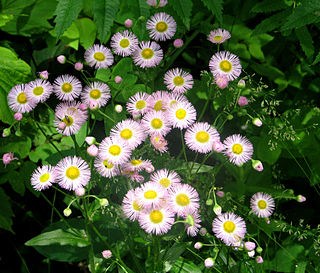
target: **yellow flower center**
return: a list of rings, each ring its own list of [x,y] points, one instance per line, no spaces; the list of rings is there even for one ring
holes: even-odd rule
[[[136,108],[140,110],[144,108],[145,108],[146,104],[147,103],[143,100],[140,100],[136,102]]]
[[[154,106],[154,108],[156,111],[160,111],[163,110],[162,107],[162,100],[160,100],[156,102]]]
[[[170,179],[166,178],[162,178],[159,182],[159,184],[166,188],[168,188],[169,187],[171,183]]]
[[[33,94],[38,96],[43,94],[43,90],[44,91],[43,87],[39,86],[35,87],[33,90]]]
[[[114,156],[118,156],[121,152],[121,148],[117,145],[112,145],[109,149],[109,153]]]
[[[105,55],[101,52],[96,52],[93,56],[93,58],[97,61],[101,62],[105,60]]]
[[[141,210],[141,206],[140,206],[135,202],[137,201],[133,201],[132,206],[135,211],[140,211]]]
[[[260,200],[259,199],[258,204],[259,209],[266,209],[267,205],[266,201],[262,200]]]
[[[122,39],[120,42],[120,47],[125,48],[129,46],[130,45],[130,41],[127,39]]]
[[[108,169],[111,169],[115,166],[111,163],[108,163],[108,159],[107,159],[103,161],[103,165]]]
[[[50,174],[48,173],[44,173],[46,174],[41,175],[40,180],[42,183],[47,182],[49,180],[50,176]]]
[[[64,93],[70,93],[72,90],[72,85],[69,83],[64,83],[61,88]]]
[[[158,129],[162,128],[163,124],[162,120],[161,120],[158,118],[154,118],[151,122],[151,124],[152,128],[157,129]]]
[[[228,61],[228,60],[224,60],[220,62],[220,66],[219,64],[221,70],[225,72],[230,72],[232,70],[232,66],[231,62]]]
[[[219,35],[218,35],[214,37],[214,40],[218,42],[222,40],[223,37]]]
[[[161,21],[157,23],[155,27],[157,31],[163,33],[161,32],[165,32],[168,28],[168,26],[166,22],[162,21]]]
[[[232,152],[238,155],[242,153],[243,151],[243,146],[240,144],[234,144],[232,147]]]
[[[80,170],[76,167],[72,166],[68,168],[66,172],[66,176],[70,179],[73,179],[71,180],[78,178],[80,175]]]
[[[90,91],[90,97],[94,99],[99,99],[101,96],[101,91],[98,89],[94,89]]]
[[[208,142],[210,137],[208,133],[204,131],[199,131],[196,135],[196,140],[200,142],[200,143],[204,143]]]
[[[184,78],[180,76],[175,76],[177,77],[174,77],[173,81],[174,85],[178,86],[182,86],[184,83]]]
[[[25,94],[26,93],[22,92],[17,96],[17,102],[21,103],[19,104],[23,104],[27,103],[27,99]]]
[[[131,160],[131,164],[135,166],[140,165],[142,162],[142,160]]]
[[[186,116],[186,111],[183,109],[178,109],[176,112],[176,117],[181,120],[185,118]]]
[[[143,49],[141,53],[141,56],[145,59],[151,59],[154,55],[154,51],[152,49],[148,48],[144,49]]]
[[[73,123],[73,118],[70,116],[65,116],[62,121],[68,126],[71,126]]]
[[[190,199],[186,194],[182,193],[180,195],[179,193],[176,197],[176,203],[180,206],[186,206],[190,204]]]
[[[125,129],[121,131],[120,134],[121,137],[127,140],[131,138],[133,134],[131,130],[129,129]]]
[[[157,210],[153,210],[150,214],[149,216],[152,223],[157,224],[163,221],[163,213],[161,211]]]
[[[236,228],[235,224],[231,221],[227,221],[223,224],[223,228],[227,233],[231,233],[234,232],[235,228]]]
[[[149,190],[150,191],[146,191],[144,194],[144,197],[147,199],[155,199],[157,197],[157,193],[155,191]]]

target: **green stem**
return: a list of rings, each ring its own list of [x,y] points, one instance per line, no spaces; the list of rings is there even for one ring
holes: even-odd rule
[[[115,123],[115,120],[110,117],[104,113],[99,109],[98,112],[102,115],[110,120]]]
[[[75,135],[71,135],[71,137],[74,143],[75,149],[75,153],[78,157],[79,153],[79,147],[75,137]]]
[[[154,243],[154,251],[153,256],[154,254],[154,265],[153,272],[158,272],[158,264],[160,249],[160,244],[159,239],[157,235],[153,235]]]
[[[190,168],[188,177],[191,178],[191,174],[195,163],[197,160],[199,153],[200,152],[197,152],[195,157],[192,163],[191,168]]]
[[[202,118],[204,114],[209,103],[210,99],[208,98],[206,101],[206,102],[199,117],[197,121],[199,122]]]

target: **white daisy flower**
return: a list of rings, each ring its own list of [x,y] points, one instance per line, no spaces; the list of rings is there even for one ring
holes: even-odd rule
[[[86,105],[90,105],[90,101],[94,101],[98,104],[98,108],[105,106],[111,97],[110,89],[106,83],[100,82],[97,81],[90,84],[90,86],[86,86],[83,91],[81,95],[81,99]]]
[[[272,215],[273,212],[275,207],[275,203],[274,200],[271,195],[262,192],[258,192],[252,196],[250,203],[252,211],[260,218],[266,218]]]
[[[38,167],[33,173],[31,177],[31,184],[33,188],[37,191],[41,191],[48,188],[53,184],[51,183],[55,183],[55,178],[54,167],[53,167],[50,165],[43,165],[45,166]]]
[[[169,107],[170,107],[177,103],[189,103],[189,102],[185,95],[173,92],[174,93],[169,93],[167,103]]]
[[[172,16],[169,15],[163,12],[161,12],[153,15],[147,22],[146,27],[150,32],[150,34],[149,32],[151,38],[157,41],[160,40],[160,41],[164,41],[173,37],[176,31],[176,23]]]
[[[14,112],[25,113],[29,112],[35,108],[37,104],[36,101],[28,97],[25,91],[25,86],[24,84],[20,84],[13,87],[8,94],[7,98],[8,100],[8,104],[9,106]]]
[[[181,69],[177,68],[169,70],[165,73],[164,78],[164,82],[168,89],[180,94],[186,93],[187,91],[188,90],[192,88],[194,83],[192,75],[187,72],[186,72]]]
[[[63,75],[56,78],[53,85],[53,91],[59,100],[66,101],[72,101],[79,97],[80,94],[82,90],[82,85],[80,81],[75,77],[70,75]]]
[[[142,209],[140,205],[138,205],[137,200],[137,189],[132,189],[128,191],[124,198],[122,202],[122,209],[126,216],[128,218],[132,221],[135,221],[139,216]]]
[[[190,127],[196,120],[196,118],[197,114],[195,109],[191,103],[189,102],[179,102],[181,103],[176,103],[169,107],[166,113],[168,119],[173,128],[178,128],[181,130]]]
[[[238,134],[236,134],[226,138],[223,143],[225,148],[224,152],[229,158],[230,162],[234,163],[234,164],[239,166],[251,159],[253,152],[253,146],[250,141],[246,138]]]
[[[168,169],[162,169],[157,171],[150,176],[150,181],[158,184],[167,189],[173,187],[177,184],[181,182],[181,179],[177,173],[173,171],[169,171]]]
[[[56,180],[61,187],[68,190],[75,190],[78,188],[86,186],[90,180],[91,176],[90,168],[86,161],[81,158],[74,156],[68,156],[59,161],[55,168]]]
[[[134,95],[130,97],[128,102],[127,103],[126,108],[127,106],[127,111],[134,117],[145,114],[149,109],[148,104],[148,100],[149,94],[140,92],[139,92]]]
[[[212,224],[213,230],[214,233],[216,237],[221,239],[226,245],[232,245],[238,242],[243,238],[244,238],[246,231],[246,226],[245,222],[242,218],[238,216],[233,213],[222,213],[214,219]]]
[[[133,57],[134,63],[142,68],[146,68],[153,67],[157,66],[163,58],[163,51],[157,43],[152,41],[148,41],[146,42],[142,42],[138,44],[137,50],[133,53]]]
[[[148,105],[150,109],[150,110],[161,111],[166,111],[167,107],[168,109],[169,92],[165,91],[155,91],[157,92],[153,92],[148,98]]]
[[[141,188],[138,188],[136,193],[137,197],[137,203],[144,209],[158,209],[164,206],[165,206],[166,202],[165,197],[166,199],[166,190],[160,185],[156,183],[152,182],[146,182],[139,187]]]
[[[230,32],[226,30],[219,28],[218,29],[210,31],[210,34],[208,36],[208,40],[213,43],[218,44],[220,44],[224,42],[230,38],[231,38]]]
[[[165,136],[171,129],[171,128],[167,119],[166,115],[161,111],[151,111],[146,113],[143,117],[141,121],[141,123],[145,130],[150,136],[153,135],[158,135]]]
[[[85,51],[84,57],[86,62],[92,67],[95,67],[95,69],[106,68],[107,68],[113,64],[114,60],[114,58],[110,49],[102,45],[99,45],[95,44]]]
[[[29,82],[29,83],[25,85],[25,92],[27,96],[28,97],[36,101],[36,103],[43,102],[47,100],[52,92],[53,88],[50,82],[47,81],[42,79],[36,79],[35,81]]]
[[[229,81],[231,81],[239,77],[240,76],[242,67],[240,63],[239,57],[233,54],[228,51],[221,51],[212,56],[209,63],[210,70],[214,76],[215,77],[219,75],[223,76],[224,75],[226,76]]]
[[[112,36],[111,41],[111,46],[113,49],[115,54],[125,57],[126,56],[130,56],[135,51],[139,41],[135,35],[127,30],[126,30],[121,33],[122,32],[118,32]]]
[[[145,160],[143,160],[140,158],[138,159],[131,159],[127,164],[126,162],[123,166],[123,170],[126,170],[130,172],[140,172],[144,170],[148,171],[146,172],[151,172],[155,169],[154,168],[151,161],[149,159]]]
[[[101,159],[98,155],[95,159],[94,164],[94,166],[99,174],[104,177],[110,178],[116,176],[120,174],[118,165],[115,165],[111,163],[108,159]]]

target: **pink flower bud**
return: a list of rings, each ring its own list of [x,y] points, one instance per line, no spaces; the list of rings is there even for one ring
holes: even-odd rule
[[[94,145],[92,145],[87,148],[87,152],[90,156],[95,157],[98,155],[99,151],[97,147],[93,144]]]
[[[11,161],[19,159],[15,157],[14,158],[14,153],[10,152],[11,153],[6,153],[4,154],[2,160],[3,160],[3,164],[5,165],[5,168],[7,164],[8,165]]]
[[[77,71],[81,71],[83,68],[83,64],[79,62],[77,62],[77,64],[76,62],[74,66]]]
[[[210,268],[214,265],[214,260],[212,258],[208,258],[203,262],[205,263],[205,267]]]
[[[106,259],[108,259],[112,257],[112,252],[109,250],[106,250],[102,251],[102,256]]]
[[[263,169],[263,163],[262,165],[261,161],[252,159],[252,167],[256,170],[260,172],[263,171],[264,167]]]
[[[252,121],[252,122],[255,126],[260,127],[262,126],[262,121],[260,119],[256,118],[255,117]]]
[[[223,191],[218,191],[220,190],[216,191],[216,195],[221,198],[225,196],[223,195],[225,195]]]
[[[160,0],[158,4],[158,0],[147,0],[147,4],[154,7],[162,7],[166,5],[167,5],[168,1],[169,0]]]
[[[263,258],[261,256],[257,256],[256,258],[256,262],[259,263],[263,263]]]
[[[201,234],[199,235],[205,236],[207,233],[207,229],[203,227],[202,227],[199,232]]]
[[[94,100],[90,100],[89,103],[89,108],[92,110],[96,110],[98,107],[98,103]]]
[[[255,251],[253,250],[251,251],[249,251],[248,254],[249,257],[253,257],[255,255]]]
[[[245,86],[246,85],[244,80],[242,78],[240,81],[239,79],[238,85],[239,87],[244,88]]]
[[[82,187],[78,187],[80,188],[75,189],[75,191],[74,191],[77,196],[83,196],[85,193],[85,189]]]
[[[162,153],[162,152],[166,152],[168,148],[167,149],[167,144],[168,144],[164,137],[161,135],[152,135],[150,139],[150,141],[154,148]]]
[[[302,195],[298,195],[296,198],[297,201],[300,202],[305,202],[306,201],[306,197],[305,197]]]
[[[87,110],[88,106],[86,104],[82,103],[79,105],[79,109],[83,111]]]
[[[92,145],[96,143],[96,139],[95,138],[91,136],[87,136],[85,139],[85,141],[88,145]]]
[[[38,72],[41,79],[47,80],[49,75],[48,71],[46,70],[44,71]]]
[[[22,119],[23,115],[22,114],[18,112],[19,113],[15,113],[14,115],[14,119],[18,121],[20,121]]]
[[[184,43],[182,39],[178,39],[174,40],[174,43],[173,44],[175,48],[181,48],[182,47]]]
[[[270,222],[269,218],[265,218],[265,222],[268,224],[270,224]]]
[[[62,122],[61,121],[58,125],[58,127],[60,130],[64,130],[66,127],[66,123]]]
[[[198,249],[202,248],[203,244],[201,242],[197,242],[194,244],[194,248],[200,250]]]
[[[124,24],[127,28],[131,28],[133,24],[132,20],[130,19],[126,19],[124,23]]]
[[[221,152],[223,151],[225,147],[224,147],[223,143],[222,143],[219,141],[214,141],[213,144],[213,150],[216,152]]]
[[[116,76],[114,80],[116,82],[114,83],[118,83],[117,84],[122,82],[122,78],[120,76]]]
[[[226,76],[224,75],[218,75],[215,77],[215,81],[217,85],[220,89],[224,89],[225,88],[228,86],[228,82],[229,82]]]
[[[153,165],[152,164],[148,164],[145,168],[145,171],[148,173],[152,173],[155,169]]]
[[[57,61],[61,64],[64,64],[66,61],[66,57],[63,55],[61,55],[57,57]]]
[[[123,109],[123,107],[122,106],[118,104],[118,105],[115,106],[115,110],[117,113],[121,113]]]
[[[239,107],[240,106],[244,106],[248,104],[248,101],[246,97],[242,96],[240,96],[238,100]]]
[[[244,246],[247,251],[251,251],[255,249],[256,248],[256,244],[253,242],[246,242],[245,241]]]

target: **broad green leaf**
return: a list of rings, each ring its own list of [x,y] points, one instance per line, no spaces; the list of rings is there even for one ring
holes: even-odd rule
[[[251,10],[251,12],[260,13],[266,13],[280,10],[284,9],[288,7],[284,2],[285,1],[277,0],[263,0],[262,2],[258,2],[256,5],[255,4]]]
[[[182,163],[180,167],[175,170],[180,171],[186,171],[190,169],[193,166],[191,173],[191,174],[198,173],[206,173],[212,170],[213,168],[212,166],[206,165],[202,165],[198,163],[188,162],[188,165],[185,161],[184,163]]]
[[[56,23],[55,30],[57,34],[57,39],[59,39],[62,34],[71,26],[72,22],[76,20],[78,17],[80,10],[82,7],[82,0],[59,0],[55,13],[57,15],[54,21]]]
[[[261,49],[261,43],[260,45],[257,41],[256,43],[250,43],[249,46],[249,51],[252,56],[257,59],[263,61],[264,59],[264,54],[262,50]]]
[[[222,18],[223,4],[223,0],[201,0],[206,7],[211,11],[214,16],[216,16],[216,17],[220,24],[221,22],[222,24]]]
[[[257,152],[258,158],[259,158],[264,162],[266,162],[270,164],[271,165],[275,163],[278,159],[281,153],[281,148],[277,147],[275,150],[271,151],[269,146],[268,145],[268,139],[266,136],[260,138],[259,143],[257,148]]]
[[[191,243],[181,242],[180,243],[176,243],[166,252],[164,256],[161,255],[160,257],[164,262],[164,270],[165,272],[169,272],[170,271],[172,267],[180,256],[186,249],[186,248],[190,246]]]
[[[80,34],[80,44],[86,49],[87,49],[93,45],[96,37],[96,27],[94,23],[91,19],[87,18],[83,18],[75,21],[75,25],[76,24]]]
[[[285,78],[285,77],[284,73],[277,68],[273,66],[266,64],[252,63],[251,67],[254,70],[259,74],[265,76],[267,76],[269,79],[274,80],[278,78]]]
[[[190,29],[190,21],[193,4],[192,0],[176,0],[174,1],[169,1],[169,3],[177,13],[188,30]]]
[[[304,273],[306,271],[307,261],[300,261],[295,267],[295,273]]]
[[[301,47],[305,54],[306,54],[307,58],[312,57],[314,53],[314,49],[312,37],[309,32],[307,27],[305,26],[303,26],[294,30],[299,40]]]
[[[128,72],[133,71],[133,62],[131,58],[127,57],[126,58],[122,58],[114,67],[112,73],[113,77],[118,76],[124,77]]]
[[[7,230],[13,233],[14,233],[12,229],[12,218],[14,215],[14,214],[11,208],[10,199],[8,195],[6,194],[2,188],[0,188],[0,201],[1,199],[0,206],[0,228]]]
[[[105,114],[110,118],[108,118],[104,116],[104,126],[105,134],[108,135],[109,135],[111,128],[116,125],[116,124],[122,120],[126,119],[126,116],[123,110],[121,113],[117,113],[114,108],[114,105],[110,104],[108,104],[108,105],[105,109]]]
[[[18,137],[14,135],[12,135],[6,138],[0,138],[0,153],[13,152],[15,153],[15,156],[17,156],[22,159],[26,157],[28,155],[31,148],[31,140],[30,138],[26,136]]]
[[[94,20],[96,24],[98,32],[98,37],[101,42],[102,43],[106,42],[106,38],[108,35],[119,8],[120,3],[119,0],[115,0],[111,1],[107,0],[93,0],[93,4]]]
[[[108,81],[109,81],[111,77],[111,73],[110,68],[105,69],[103,68],[97,70],[95,78],[98,80],[102,81],[106,83],[108,83]]]
[[[140,15],[141,16],[146,17],[144,18],[148,18],[150,14],[150,12],[151,6],[147,4],[145,0],[138,0]]]
[[[31,69],[29,65],[17,57],[15,53],[9,49],[0,46],[0,120],[11,125],[14,121],[13,116],[13,111],[9,108],[7,100],[7,96],[9,92],[14,85],[27,82],[30,78],[31,74]]]
[[[17,193],[22,196],[24,196],[25,190],[25,186],[24,177],[20,177],[22,176],[16,171],[12,170],[9,173],[9,182],[13,190]]]
[[[87,135],[87,131],[88,123],[87,121],[86,123],[82,125],[80,130],[79,131],[75,136],[77,142],[80,147],[84,142]]]

